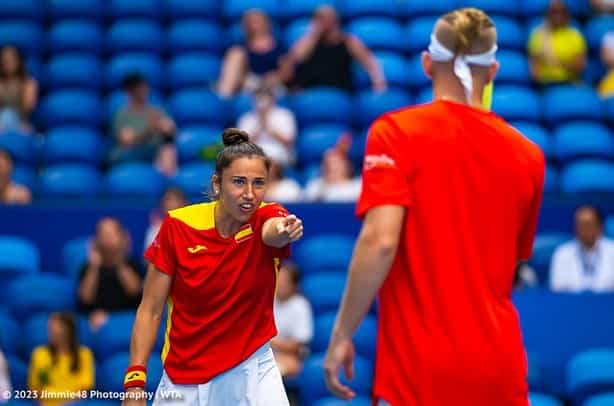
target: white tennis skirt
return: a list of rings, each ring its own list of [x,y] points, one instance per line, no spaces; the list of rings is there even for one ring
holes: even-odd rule
[[[250,357],[234,368],[215,377],[205,384],[193,385],[180,385],[172,383],[165,371],[162,377],[155,395],[153,406],[288,406],[289,402],[282,381],[281,375],[275,361],[273,353],[268,342],[254,352]]]

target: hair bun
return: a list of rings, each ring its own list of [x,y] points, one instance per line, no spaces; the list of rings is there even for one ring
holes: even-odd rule
[[[236,145],[249,142],[249,136],[247,132],[236,128],[226,128],[222,134],[222,138],[224,146]]]

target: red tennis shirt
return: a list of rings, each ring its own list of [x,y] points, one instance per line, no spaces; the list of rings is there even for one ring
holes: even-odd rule
[[[379,293],[379,310],[374,394],[395,406],[528,406],[527,365],[517,313],[510,299],[517,261],[530,258],[542,193],[545,163],[539,148],[494,114],[457,103],[438,101],[433,103],[404,109],[384,115],[373,124],[368,137],[363,173],[363,187],[356,213],[362,218],[372,208],[382,205],[399,205],[407,208],[397,253],[388,276]]]
[[[173,277],[168,303],[168,316],[162,358],[165,371],[174,384],[201,384],[241,363],[260,347],[277,334],[273,313],[273,307],[277,274],[281,260],[289,256],[289,246],[279,249],[265,245],[262,240],[262,227],[266,220],[275,217],[284,217],[289,213],[279,204],[262,204],[245,225],[231,238],[223,238],[216,230],[214,212],[216,202],[193,205],[171,211],[164,220],[156,238],[143,256],[159,270]]]

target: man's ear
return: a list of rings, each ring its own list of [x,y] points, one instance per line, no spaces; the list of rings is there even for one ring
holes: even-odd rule
[[[432,59],[427,51],[423,51],[421,55],[421,61],[423,70],[425,74],[428,78],[432,79]]]

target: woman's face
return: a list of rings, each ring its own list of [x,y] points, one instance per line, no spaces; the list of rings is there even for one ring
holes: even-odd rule
[[[260,12],[256,11],[252,11],[247,13],[244,17],[243,22],[243,27],[245,35],[248,37],[255,35],[259,35],[268,34],[270,31],[269,24],[268,20],[266,16]]]
[[[56,317],[50,317],[48,323],[48,336],[49,344],[55,346],[60,346],[68,340],[67,331],[65,327],[60,320]]]
[[[19,65],[19,58],[15,48],[11,47],[4,47],[1,52],[0,59],[2,66],[2,70],[8,75],[13,75],[17,72]]]
[[[231,165],[223,170],[222,178],[218,184],[217,176],[214,180],[215,187],[219,189],[219,202],[225,212],[241,223],[247,222],[251,216],[258,208],[263,201],[266,190],[267,176],[268,176],[265,163],[262,157],[254,156],[252,157],[242,157],[234,160]]]
[[[556,28],[561,28],[567,26],[569,22],[569,15],[568,11],[566,7],[563,3],[559,2],[553,2],[550,6],[547,12],[547,18],[549,23],[551,27]]]
[[[324,157],[322,170],[324,179],[330,183],[341,182],[350,179],[350,169],[348,160],[340,153],[334,152],[328,152]]]

